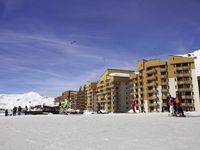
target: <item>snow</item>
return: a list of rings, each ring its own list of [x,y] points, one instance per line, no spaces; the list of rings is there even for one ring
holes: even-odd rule
[[[12,109],[15,106],[20,106],[25,107],[27,104],[27,106],[32,105],[32,106],[36,105],[40,105],[44,104],[49,105],[53,105],[54,98],[52,97],[44,97],[35,92],[27,92],[29,93],[19,94],[0,94],[0,108],[8,109]]]
[[[122,73],[110,73],[109,76],[124,77],[130,77],[130,74]]]
[[[195,65],[195,69],[196,67],[195,72],[196,70],[196,76],[200,76],[200,49],[195,51],[194,52],[182,55],[177,55],[179,56],[188,57],[192,57],[196,59],[194,59]]]
[[[200,123],[200,113],[187,113],[186,115],[191,117],[182,118],[168,117],[168,113],[153,113],[135,114],[128,113],[124,114],[102,114],[80,115],[64,115],[24,116],[0,117],[0,150],[65,150],[67,149],[78,150],[145,150],[149,149],[154,150],[186,150],[190,149],[195,150],[199,150],[200,137],[199,139],[200,131],[199,125]]]

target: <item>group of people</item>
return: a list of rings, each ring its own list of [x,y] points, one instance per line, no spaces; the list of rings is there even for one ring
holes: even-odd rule
[[[8,109],[5,110],[5,116],[11,115],[16,116],[17,115],[21,115],[22,111],[22,107],[20,106],[17,108],[15,105],[12,110],[12,114],[8,114]],[[23,111],[25,115],[27,115],[28,109],[28,108],[26,105],[24,109],[23,107]]]
[[[169,116],[186,117],[185,116],[181,105],[182,101],[181,95],[178,94],[176,97],[177,98],[175,98],[170,95],[167,97],[167,103],[169,114]],[[136,102],[133,96],[131,104],[133,113],[136,113],[135,106],[136,108]]]
[[[167,103],[169,114],[169,116],[186,117],[185,116],[181,105],[182,101],[181,95],[177,95],[175,99],[173,96],[172,98],[170,94],[167,99]]]

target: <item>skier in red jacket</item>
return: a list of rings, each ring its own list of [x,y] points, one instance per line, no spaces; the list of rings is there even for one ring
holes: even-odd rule
[[[135,109],[136,103],[134,97],[132,99],[132,104],[131,104],[133,112],[134,113],[136,113]]]

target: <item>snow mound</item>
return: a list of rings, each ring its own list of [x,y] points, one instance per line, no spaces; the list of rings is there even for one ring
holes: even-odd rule
[[[178,56],[187,57],[192,57],[196,59],[194,59],[195,65],[196,70],[195,68],[196,71],[196,76],[200,76],[200,49],[195,51],[194,52],[182,55],[178,55]]]
[[[112,76],[121,77],[130,77],[130,75],[125,73],[111,73],[108,75]]]
[[[21,106],[23,107],[28,106],[40,105],[44,104],[49,105],[53,105],[54,99],[53,97],[44,97],[39,94],[35,92],[27,92],[29,93],[19,94],[0,94],[0,108],[7,109],[12,109],[15,105],[16,107]]]

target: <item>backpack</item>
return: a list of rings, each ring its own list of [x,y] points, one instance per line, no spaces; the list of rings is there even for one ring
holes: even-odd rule
[[[180,103],[180,99],[177,97],[175,100],[176,105],[177,104]]]

